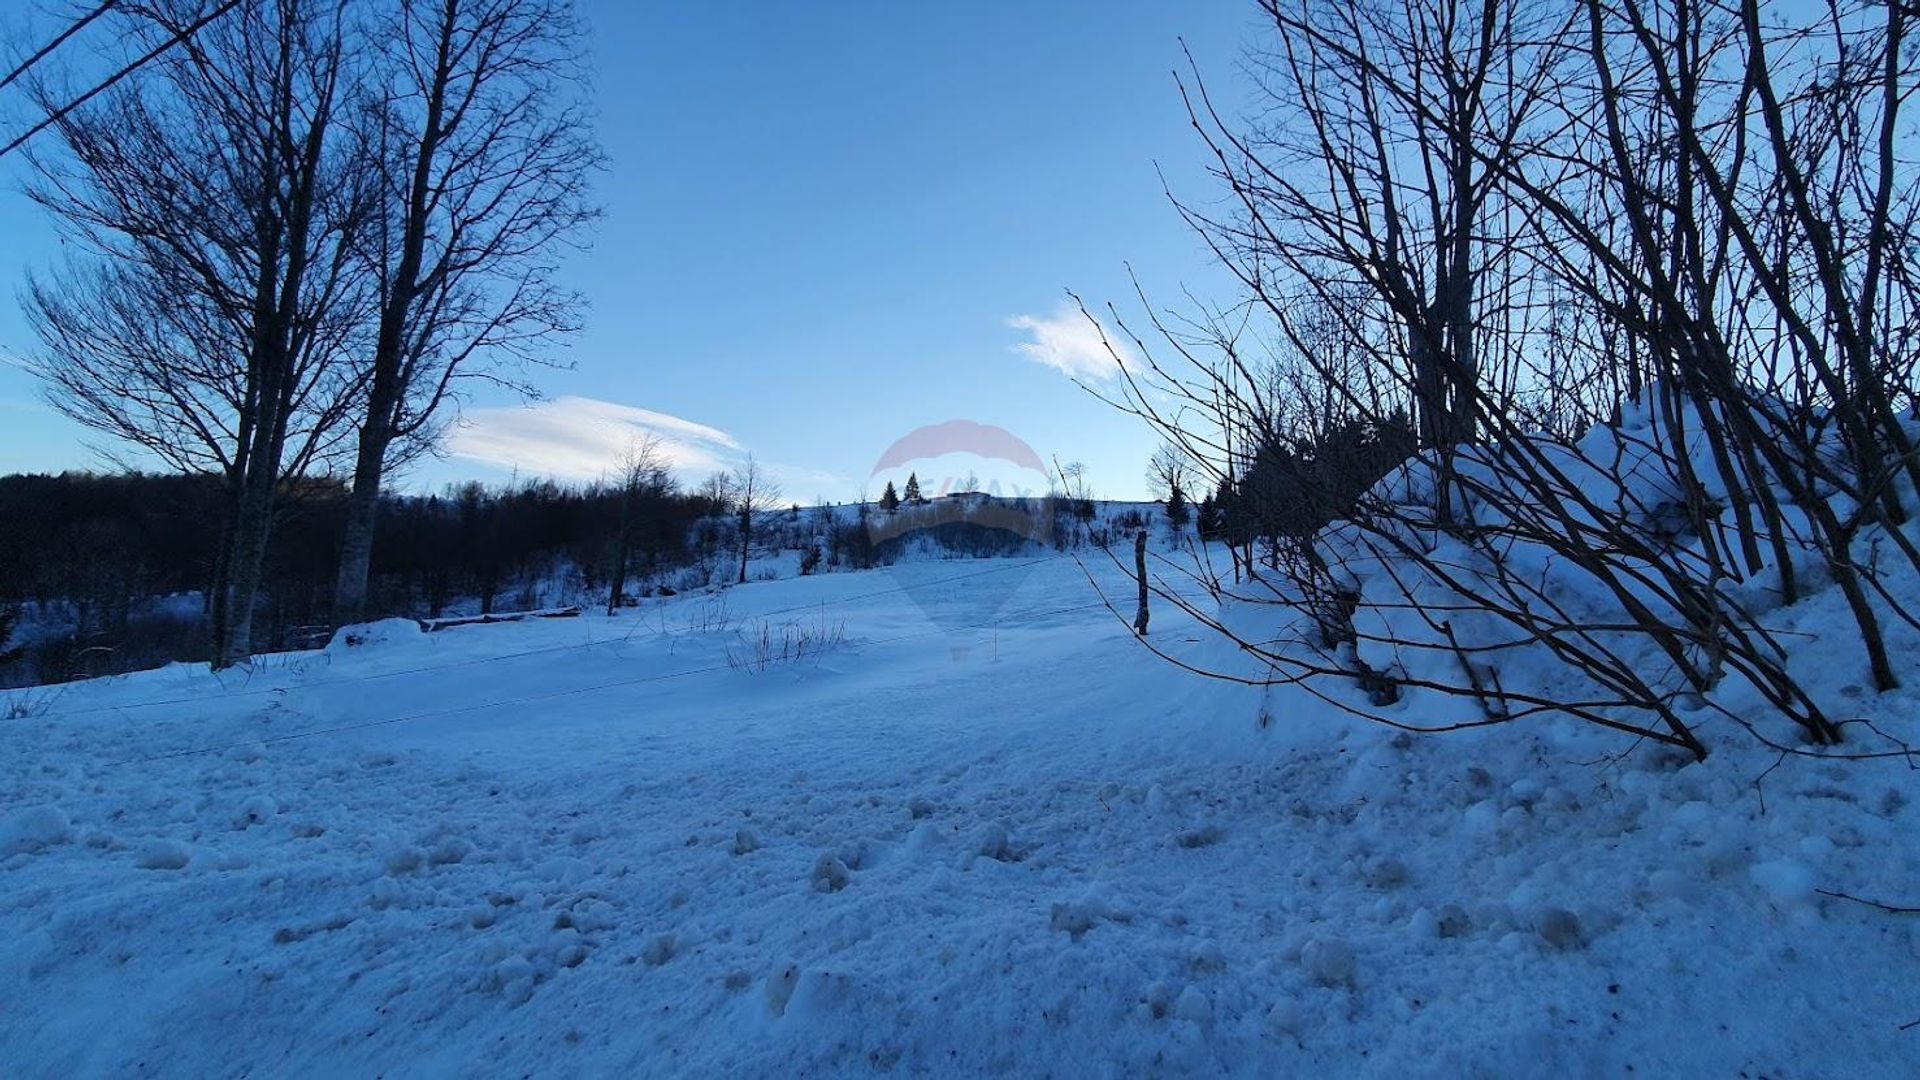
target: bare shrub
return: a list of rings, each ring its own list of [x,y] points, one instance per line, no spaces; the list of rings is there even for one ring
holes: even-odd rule
[[[1920,625],[1884,579],[1920,571],[1920,551],[1906,533],[1920,467],[1902,403],[1916,400],[1915,355],[1903,330],[1920,300],[1910,249],[1920,194],[1901,179],[1908,138],[1897,113],[1920,79],[1920,57],[1904,47],[1911,10],[1853,2],[1797,12],[1710,0],[1491,6],[1389,0],[1352,6],[1262,2],[1274,34],[1256,60],[1272,105],[1247,124],[1223,121],[1200,86],[1187,102],[1229,199],[1183,213],[1245,290],[1243,306],[1172,320],[1150,314],[1157,350],[1115,317],[1140,363],[1121,365],[1117,404],[1141,416],[1214,484],[1205,527],[1231,552],[1230,583],[1203,558],[1190,570],[1225,607],[1260,604],[1274,633],[1251,635],[1161,589],[1254,661],[1241,681],[1296,684],[1367,717],[1414,730],[1451,730],[1555,712],[1705,756],[1698,720],[1715,716],[1788,753],[1841,744],[1849,723],[1827,715],[1802,685],[1768,612],[1799,602],[1812,575],[1831,582],[1845,602],[1871,683],[1894,688],[1884,624]],[[1750,686],[1790,727],[1720,708],[1710,695],[1730,677]]]
[[[829,620],[824,613],[817,613],[812,619],[775,622],[768,619],[755,620],[736,630],[736,641],[727,648],[728,663],[734,670],[757,674],[779,665],[817,664],[825,655],[845,649],[847,643],[844,620]]]

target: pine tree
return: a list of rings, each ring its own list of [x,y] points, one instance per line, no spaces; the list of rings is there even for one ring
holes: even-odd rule
[[[900,505],[901,500],[892,482],[888,481],[878,503],[879,507],[885,511],[891,513],[897,510]]]
[[[1180,486],[1176,483],[1170,486],[1169,495],[1165,503],[1165,512],[1168,523],[1176,531],[1184,528],[1190,517],[1190,510]]]
[[[917,478],[917,473],[910,473],[904,492],[904,502],[910,505],[922,505],[927,501],[922,494],[919,482]]]
[[[1210,540],[1217,538],[1222,528],[1222,513],[1213,495],[1204,496],[1198,507],[1197,529],[1201,538]]]

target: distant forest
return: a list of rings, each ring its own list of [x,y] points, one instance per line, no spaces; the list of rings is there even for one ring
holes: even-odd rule
[[[927,558],[1009,555],[1034,547],[1101,546],[1164,518],[1175,534],[1189,522],[1184,505],[1165,515],[1120,503],[1099,514],[1092,498],[1019,500],[982,496],[958,510],[934,500],[841,506],[762,505],[746,519],[738,493],[722,476],[686,492],[657,469],[641,468],[618,483],[563,485],[546,479],[492,487],[469,482],[433,495],[383,495],[367,605],[368,616],[438,617],[558,605],[616,609],[652,595],[725,584],[776,573],[764,560],[786,557],[781,575],[883,566],[918,548]],[[226,489],[218,476],[66,473],[0,476],[0,687],[52,683],[213,658],[214,626],[207,599],[226,550]],[[286,482],[279,497],[255,620],[261,652],[317,647],[341,621],[331,606],[351,491],[341,479],[303,478]],[[1005,523],[1010,508],[1025,528]]]
[[[0,607],[12,609],[16,641],[28,642],[9,665],[0,666],[0,685],[70,679],[211,656],[205,597],[222,551],[226,490],[217,476],[67,474],[0,476]],[[545,481],[492,489],[473,482],[437,495],[384,497],[379,510],[382,542],[373,559],[370,609],[378,613],[437,617],[462,600],[484,611],[531,603],[531,592],[546,585],[577,597],[605,591],[623,534],[629,538],[629,571],[640,581],[664,568],[690,566],[699,543],[695,523],[715,511],[710,499],[698,494],[647,492],[645,507],[630,507],[626,490],[604,486],[568,487]],[[259,609],[263,649],[296,648],[325,641],[347,510],[347,486],[336,480],[302,479],[288,485],[278,506]]]

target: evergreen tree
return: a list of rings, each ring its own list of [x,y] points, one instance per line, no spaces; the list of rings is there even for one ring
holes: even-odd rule
[[[910,505],[922,505],[927,501],[922,494],[920,485],[916,473],[910,473],[904,492],[904,502]]]
[[[878,503],[879,507],[885,511],[891,513],[897,510],[901,503],[901,499],[892,482],[888,481]]]
[[[1165,504],[1165,512],[1168,523],[1176,531],[1184,528],[1190,518],[1190,509],[1178,482],[1170,486],[1169,494]]]

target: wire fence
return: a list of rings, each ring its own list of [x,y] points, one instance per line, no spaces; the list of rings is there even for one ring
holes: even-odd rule
[[[274,744],[423,720],[536,703],[731,670],[734,664],[721,663],[683,670],[626,678],[478,703],[418,711],[398,716],[331,726],[136,757],[108,763],[112,768],[223,752],[250,746]],[[1024,612],[986,622],[950,628],[937,628],[859,642],[859,648],[891,644],[927,637],[947,635],[958,631],[995,629],[1012,620],[1028,621],[1101,608],[1113,609],[1105,600],[1036,612]],[[338,680],[333,685],[345,684],[353,680]]]
[[[572,642],[399,669],[300,684],[300,689],[309,690],[360,684],[573,651],[630,640],[630,636],[596,641]],[[752,613],[751,617],[760,618],[835,608],[882,596],[1013,571],[1056,560],[1059,556],[1050,556],[923,582],[911,582],[842,597]],[[211,695],[204,693],[126,703],[82,707],[44,715],[41,719],[60,720],[96,714],[218,701],[227,701],[285,693],[290,687],[278,685],[256,688],[227,690]]]

